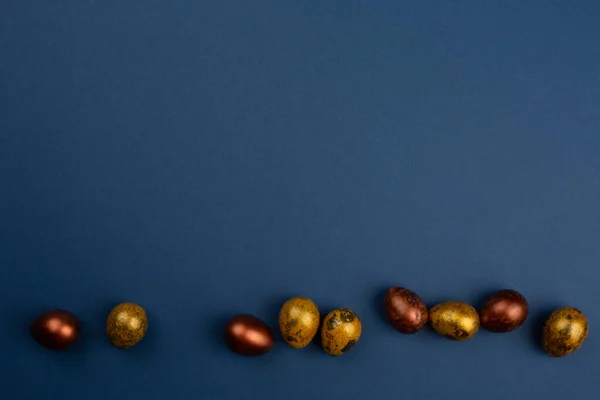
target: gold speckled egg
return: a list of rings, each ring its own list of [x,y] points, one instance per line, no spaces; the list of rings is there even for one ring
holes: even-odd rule
[[[429,312],[429,321],[434,330],[444,337],[454,340],[461,341],[467,340],[473,337],[478,330],[480,325],[480,320],[477,311],[469,304],[461,302],[449,301],[437,305],[431,308]]]
[[[313,301],[304,297],[296,297],[285,302],[280,311],[279,316],[279,324],[281,332],[286,342],[291,346],[295,348],[302,348],[308,345],[314,338],[318,331],[320,320],[319,310]]]
[[[133,346],[143,338],[146,332],[148,324],[148,320],[144,309],[140,306],[134,303],[127,302],[118,305],[112,309],[108,317],[106,331],[109,339],[113,346],[123,349]]]
[[[356,343],[360,337],[362,330],[362,326],[359,318],[352,310],[345,308],[332,311],[325,317],[321,331],[321,336],[323,348],[329,355],[336,356],[342,355],[351,349]]]
[[[584,314],[576,308],[565,307],[556,310],[551,314],[544,325],[543,336],[543,349],[550,355],[554,357],[562,357],[570,354],[580,348],[588,336],[589,328],[588,320]]]

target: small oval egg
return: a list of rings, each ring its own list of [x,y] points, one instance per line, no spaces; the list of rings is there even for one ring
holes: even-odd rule
[[[280,311],[279,316],[279,322],[280,330],[286,342],[293,348],[302,348],[307,346],[314,338],[318,331],[320,320],[320,316],[319,311],[315,303],[311,300],[305,297],[296,297],[285,302]]]
[[[242,314],[234,317],[229,321],[224,331],[224,339],[228,347],[234,352],[240,355],[247,356],[259,356],[268,353],[274,347],[274,337],[271,330],[268,325],[258,318],[252,315]]]
[[[425,304],[417,294],[405,288],[397,287],[391,287],[386,293],[384,300],[384,308],[389,321],[397,331],[407,334],[411,334],[421,330],[428,320],[428,310]]]
[[[78,340],[80,333],[80,326],[77,317],[69,311],[61,310],[51,310],[37,317],[30,326],[30,332],[32,337],[45,348],[53,350],[64,350],[70,347]]]
[[[570,307],[565,307],[556,310],[551,314],[544,325],[543,336],[543,347],[547,354],[554,357],[562,357],[570,354],[577,350],[582,346],[588,335],[589,330],[589,326],[587,318],[580,310]]]
[[[359,339],[362,331],[362,326],[359,318],[352,310],[345,308],[332,311],[325,318],[321,330],[322,345],[327,354],[334,356],[339,356],[349,351],[356,343]]]
[[[138,343],[145,335],[148,325],[148,319],[144,309],[136,303],[125,302],[113,308],[108,317],[106,331],[108,338],[113,346],[120,349],[124,349],[132,346]]]
[[[439,304],[431,308],[429,312],[429,320],[433,329],[441,335],[452,340],[463,341],[472,338],[478,330],[480,325],[479,316],[477,312],[471,305],[461,302],[451,301]]]
[[[528,314],[528,304],[524,296],[513,290],[504,289],[494,293],[487,298],[480,312],[480,317],[481,327],[491,332],[502,333],[510,332],[522,326],[526,319]]]

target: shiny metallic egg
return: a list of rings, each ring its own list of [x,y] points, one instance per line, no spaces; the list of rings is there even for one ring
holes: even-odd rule
[[[122,349],[128,348],[138,343],[145,336],[148,326],[148,319],[144,309],[140,305],[133,303],[127,302],[118,305],[112,309],[107,319],[106,330],[107,335],[112,345],[117,348]]]
[[[513,290],[501,290],[488,297],[480,311],[480,315],[481,327],[489,331],[501,333],[510,332],[518,328],[524,324],[528,314],[528,303],[524,296]]]
[[[284,339],[291,347],[299,349],[307,346],[314,338],[318,331],[320,323],[320,313],[315,303],[311,300],[305,297],[295,297],[285,302],[280,311],[279,316],[279,326]]]
[[[479,316],[476,310],[470,305],[466,303],[453,301],[442,303],[431,308],[429,312],[429,321],[434,330],[446,338],[459,341],[464,341],[473,337],[478,331],[480,324]]]
[[[393,287],[387,290],[384,299],[384,308],[388,319],[394,328],[399,332],[407,334],[411,334],[419,331],[424,327],[428,320],[428,311],[427,307],[421,298],[415,293],[407,289],[399,287]]]
[[[226,326],[224,332],[224,339],[228,347],[234,352],[240,355],[247,356],[259,356],[268,353],[274,346],[274,337],[272,332],[268,325],[258,318],[254,316],[245,314],[233,317]]]
[[[357,315],[351,309],[343,308],[332,311],[325,318],[321,330],[321,335],[322,345],[326,353],[332,356],[339,356],[346,353],[353,348],[361,336],[362,330],[362,325]]]
[[[37,317],[30,326],[30,332],[32,337],[41,345],[46,348],[53,350],[64,350],[70,347],[78,340],[80,333],[80,326],[77,317],[68,311],[62,310],[51,310]]]
[[[545,324],[543,330],[543,347],[547,354],[554,357],[562,357],[571,354],[580,348],[588,336],[589,330],[589,324],[587,318],[580,310],[570,307],[565,307],[556,310],[550,315]]]

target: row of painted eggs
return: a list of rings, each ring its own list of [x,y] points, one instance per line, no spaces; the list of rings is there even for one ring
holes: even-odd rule
[[[516,330],[524,324],[528,314],[528,304],[524,296],[513,290],[501,290],[488,297],[479,312],[472,306],[464,302],[450,301],[438,304],[428,309],[422,299],[414,292],[405,288],[394,287],[387,290],[384,300],[384,309],[390,323],[399,332],[405,334],[413,334],[419,331],[428,323],[439,334],[452,340],[461,341],[470,339],[482,328],[492,332],[507,333]],[[292,348],[304,348],[313,341],[320,329],[322,346],[326,353],[333,356],[339,356],[350,350],[358,341],[362,332],[362,327],[359,317],[351,309],[343,308],[329,312],[321,324],[319,309],[313,301],[305,297],[295,297],[284,303],[279,313],[279,328],[284,339]],[[554,311],[547,319],[542,333],[544,350],[553,357],[561,357],[572,353],[581,347],[588,335],[589,325],[586,316],[576,308],[564,307]],[[268,353],[274,347],[274,336],[268,325],[256,317],[249,315],[238,315],[229,321],[224,334],[226,343],[232,351],[241,355],[255,356]]]
[[[473,306],[463,302],[451,301],[438,304],[428,309],[422,299],[415,293],[405,288],[393,287],[386,292],[384,300],[385,312],[392,326],[400,333],[411,334],[419,332],[428,322],[436,332],[450,339],[462,341],[472,338],[481,327],[489,331],[502,333],[511,332],[524,324],[528,314],[528,304],[524,296],[513,290],[502,290],[490,295],[478,313]],[[284,302],[279,314],[279,328],[284,339],[291,347],[299,349],[311,343],[319,331],[322,345],[326,353],[333,356],[339,356],[350,350],[358,341],[362,332],[362,324],[356,313],[348,308],[336,309],[327,314],[321,324],[319,309],[311,299],[304,297],[296,297]],[[548,354],[555,357],[565,356],[580,348],[587,337],[589,329],[587,318],[581,311],[571,307],[556,309],[548,318],[543,328],[543,347]],[[248,356],[256,356],[268,353],[274,347],[274,336],[268,325],[255,316],[245,314],[233,317],[225,327],[224,338],[228,347],[237,354]],[[34,339],[46,348],[57,350],[66,349],[76,342],[80,333],[79,321],[72,313],[62,310],[52,310],[41,315],[30,325],[30,332]],[[148,326],[148,318],[143,308],[135,303],[121,303],[111,310],[107,319],[106,332],[109,340],[115,347],[123,349],[133,346],[143,338]]]

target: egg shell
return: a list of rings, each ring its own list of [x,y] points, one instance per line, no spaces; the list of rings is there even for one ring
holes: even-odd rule
[[[466,303],[454,301],[449,301],[437,305],[431,308],[429,312],[429,321],[434,330],[446,338],[458,341],[463,341],[472,338],[478,331],[480,324],[479,316],[476,310],[470,305]]]
[[[501,333],[506,333],[516,330],[524,324],[528,314],[528,305],[527,301],[523,295],[513,290],[505,289],[496,292],[489,296],[486,300],[480,311],[480,319],[482,328],[492,332]]]
[[[352,310],[345,308],[332,311],[325,318],[321,330],[322,345],[327,354],[334,356],[339,356],[347,352],[354,346],[361,336],[362,330],[362,326],[359,318]]]
[[[130,302],[126,302],[118,305],[111,310],[107,320],[106,333],[112,345],[117,348],[122,349],[128,348],[138,343],[145,336],[148,326],[148,319],[144,309],[140,305]]]
[[[274,346],[274,337],[271,330],[267,324],[258,318],[254,316],[246,314],[242,314],[232,317],[224,329],[224,339],[228,347],[234,352],[240,355],[247,356],[258,356],[263,355],[271,351]]]
[[[39,344],[48,349],[55,350],[64,350],[70,347],[78,340],[80,333],[80,325],[75,315],[68,311],[62,310],[52,310],[42,314],[35,319],[30,326],[30,331],[31,335]]]
[[[384,308],[389,321],[396,330],[401,333],[408,334],[416,333],[424,327],[428,320],[428,311],[427,307],[421,298],[415,293],[408,289],[399,287],[391,287],[386,293],[384,300]]]
[[[543,336],[543,347],[547,354],[554,357],[563,357],[571,354],[580,348],[588,336],[589,330],[589,324],[587,318],[580,310],[570,307],[565,307],[556,310],[551,314],[544,325]]]
[[[307,346],[314,338],[318,331],[320,322],[320,316],[319,311],[316,305],[311,299],[304,297],[295,297],[285,302],[280,311],[279,316],[279,326],[284,339],[292,348],[302,348]]]

